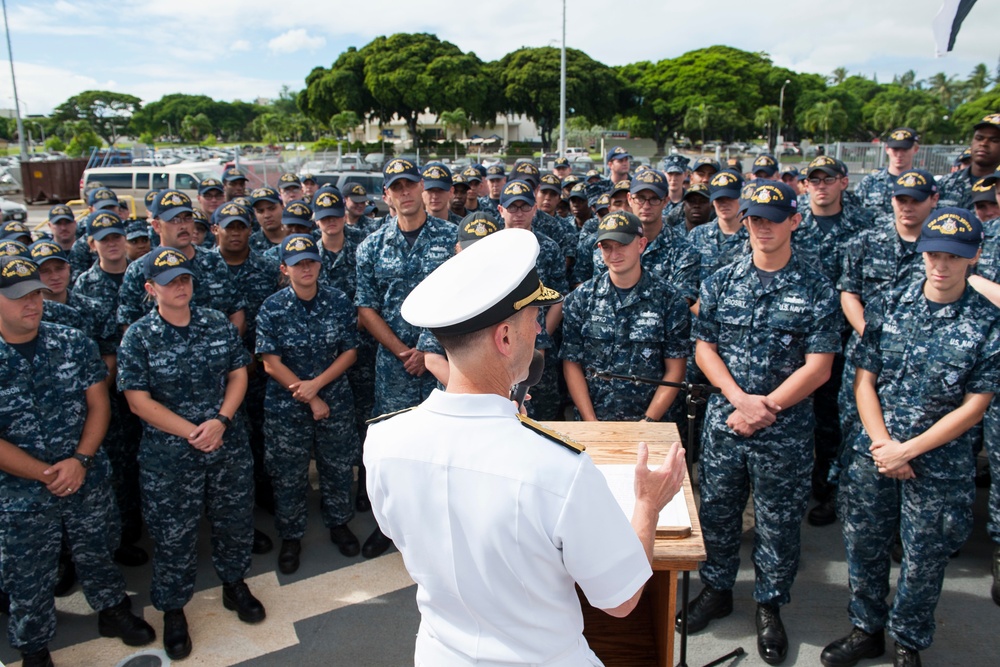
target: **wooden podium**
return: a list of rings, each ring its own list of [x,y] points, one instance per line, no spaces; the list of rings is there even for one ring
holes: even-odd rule
[[[620,666],[636,667],[645,666],[672,667],[674,663],[675,618],[679,572],[696,570],[699,562],[705,560],[705,548],[690,481],[685,473],[683,486],[692,526],[691,535],[685,538],[657,538],[654,545],[653,576],[647,584],[637,608],[626,618],[618,619],[590,606],[581,594],[585,626],[584,634],[590,646],[607,667]],[[664,459],[671,444],[679,439],[676,426],[671,423],[625,422],[544,422],[545,426],[586,445],[588,453],[596,464],[635,464],[637,445],[641,440],[648,444],[650,466],[658,466]]]

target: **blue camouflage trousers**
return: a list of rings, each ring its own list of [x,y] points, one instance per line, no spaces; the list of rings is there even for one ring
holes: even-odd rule
[[[987,529],[991,538],[995,545],[1000,546],[1000,405],[997,397],[994,397],[984,417],[982,424],[984,444],[987,452],[991,477],[991,483],[989,491]]]
[[[935,627],[934,610],[940,596],[945,570],[951,554],[965,542],[972,529],[972,506],[975,492],[973,480],[936,479],[924,476],[902,481],[894,480],[878,473],[873,460],[863,453],[853,452],[850,462],[841,474],[838,498],[838,511],[843,527],[851,595],[848,611],[852,624],[870,633],[885,628],[902,645],[922,652],[932,644]],[[898,526],[903,546],[903,559],[895,597],[890,608],[888,604],[891,547]]]
[[[154,544],[151,600],[155,608],[162,611],[182,609],[192,597],[196,580],[198,527],[203,513],[211,524],[212,562],[221,582],[230,583],[244,578],[250,568],[253,537],[253,495],[252,460],[248,445],[244,442],[242,448],[209,464],[197,467],[177,468],[142,465],[140,475],[144,519]]]
[[[315,456],[319,481],[323,523],[329,528],[349,522],[353,517],[353,508],[349,498],[353,481],[353,467],[361,457],[352,405],[340,404],[346,409],[338,410],[338,403],[331,403],[331,415],[324,420],[314,421],[309,405],[298,403],[279,413],[267,411],[265,417],[265,464],[274,486],[276,530],[283,540],[301,540],[306,530],[310,459]]]
[[[125,581],[113,560],[112,552],[118,545],[120,530],[118,512],[108,483],[95,483],[39,512],[0,512],[0,579],[10,598],[8,637],[12,647],[26,653],[36,652],[46,647],[55,634],[56,619],[53,589],[56,584],[59,554],[64,531],[71,549],[78,577],[89,605],[99,612],[121,602],[126,595]]]
[[[797,571],[800,554],[800,526],[807,507],[813,463],[812,424],[785,423],[781,420],[748,438],[736,435],[724,423],[732,409],[721,397],[713,396],[709,403],[702,439],[700,519],[704,536],[707,557],[699,571],[703,583],[717,590],[728,590],[733,588],[739,568],[743,512],[752,491],[756,525],[752,555],[755,571],[754,599],[759,603],[787,604]],[[810,422],[809,418],[794,421]]]

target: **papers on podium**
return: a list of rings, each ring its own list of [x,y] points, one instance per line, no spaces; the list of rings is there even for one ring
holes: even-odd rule
[[[605,476],[612,493],[628,519],[631,520],[634,510],[635,501],[634,484],[634,465],[620,464],[603,464],[595,466]],[[690,536],[692,528],[683,486],[660,513],[656,533],[656,537],[665,537],[682,538]]]

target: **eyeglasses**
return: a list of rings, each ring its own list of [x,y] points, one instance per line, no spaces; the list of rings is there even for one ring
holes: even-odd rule
[[[163,220],[163,222],[173,225],[188,223],[194,223],[194,215],[190,213],[181,213],[169,220]]]
[[[646,198],[633,196],[632,198],[636,205],[640,207],[644,205],[657,206],[663,202],[663,198],[656,197],[652,197]]]
[[[530,211],[534,206],[524,203],[515,203],[514,205],[503,207],[508,211],[512,213],[526,213]]]
[[[825,184],[826,185],[831,185],[837,182],[840,178],[833,176],[826,176],[821,178],[817,177],[811,177],[807,179],[810,184],[815,185]]]

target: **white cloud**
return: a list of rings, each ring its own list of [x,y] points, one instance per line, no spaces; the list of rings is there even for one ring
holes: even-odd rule
[[[29,114],[46,114],[70,97],[86,90],[121,90],[114,80],[102,81],[75,73],[65,68],[53,67],[15,60],[15,71],[17,78],[18,96],[22,103],[22,110]],[[13,108],[13,90],[9,76],[0,77],[0,107]],[[9,72],[9,62],[5,58],[0,64],[0,71]]]
[[[293,53],[302,50],[316,50],[326,45],[326,38],[320,36],[314,37],[310,37],[305,29],[292,29],[272,39],[268,43],[268,47],[271,52],[277,54],[286,53]]]
[[[234,52],[243,52],[251,50],[251,43],[247,40],[242,39],[236,41],[230,46],[230,50]]]

